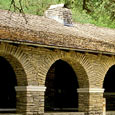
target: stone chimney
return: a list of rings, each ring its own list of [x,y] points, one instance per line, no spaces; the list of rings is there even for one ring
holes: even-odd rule
[[[51,5],[49,9],[45,11],[45,17],[53,19],[62,24],[65,26],[73,26],[72,21],[72,14],[70,10],[66,8],[64,8],[64,4],[58,4],[56,5]]]

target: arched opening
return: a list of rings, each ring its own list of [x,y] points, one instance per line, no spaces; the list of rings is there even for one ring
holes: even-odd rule
[[[106,110],[109,111],[113,111],[114,110],[115,112],[115,65],[113,65],[108,71],[106,75],[104,80],[103,87],[105,90],[104,94],[104,98],[106,98]]]
[[[59,60],[55,62],[51,67],[48,72],[46,77],[46,81],[45,84],[47,88],[45,94],[45,111],[77,111],[78,109],[78,96],[77,89],[79,86],[78,87],[78,82],[77,77],[74,71],[70,65],[64,61],[63,60]]]
[[[2,113],[6,112],[4,113],[9,112],[13,112],[17,110],[15,110],[16,108],[16,94],[15,87],[17,84],[16,76],[13,70],[13,69],[9,63],[6,59],[0,56],[0,114],[2,111]]]

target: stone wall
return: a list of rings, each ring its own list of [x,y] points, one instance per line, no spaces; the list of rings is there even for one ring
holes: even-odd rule
[[[58,4],[56,5],[51,5],[49,9],[45,11],[45,17],[53,19],[62,24],[66,26],[73,26],[72,23],[72,14],[70,10],[71,9],[64,8],[64,4]]]
[[[17,105],[16,110],[17,108],[17,113],[20,113],[30,115],[36,115],[43,114],[44,112],[44,100],[45,84],[46,76],[48,71],[52,65],[56,61],[60,59],[65,61],[66,62],[71,65],[77,76],[78,77],[79,87],[84,89],[84,92],[83,89],[79,90],[79,111],[84,112],[89,115],[104,115],[103,104],[103,83],[105,75],[110,67],[115,64],[115,56],[88,53],[84,52],[71,51],[46,48],[29,46],[12,44],[5,43],[1,43],[0,46],[0,56],[4,57],[5,59],[9,61],[15,72],[18,85],[17,96]],[[34,87],[31,90],[30,86]],[[20,87],[24,87],[21,90]],[[40,87],[44,87],[42,89],[42,91]]]

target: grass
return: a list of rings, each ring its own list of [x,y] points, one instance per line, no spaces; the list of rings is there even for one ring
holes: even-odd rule
[[[10,0],[0,0],[0,9],[3,9],[8,10],[10,5]]]
[[[79,2],[76,7],[74,4],[71,9],[72,10],[72,14],[73,20],[74,22],[87,23],[93,24],[98,26],[111,28],[115,28],[115,20],[111,20],[107,13],[102,11],[103,12],[98,11],[99,7],[94,13],[90,14],[86,13],[86,11],[82,10],[81,6],[80,6],[82,2],[81,3]],[[49,8],[48,7],[52,4],[54,4],[65,3],[63,2],[67,0],[22,0],[22,5],[25,13],[38,15],[41,16],[43,15],[45,10]],[[2,9],[9,10],[10,6],[10,4],[11,0],[0,0],[0,9]],[[16,5],[19,7],[20,6],[18,1],[20,0],[14,0],[16,1]],[[14,11],[13,7],[11,7],[11,11]],[[17,10],[16,11],[17,13]]]

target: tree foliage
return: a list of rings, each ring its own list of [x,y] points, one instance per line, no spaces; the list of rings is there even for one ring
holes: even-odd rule
[[[17,11],[23,14],[27,13],[39,15],[43,15],[45,10],[51,5],[54,4],[64,3],[66,7],[71,9],[73,14],[73,20],[77,22],[86,23],[90,23],[95,24],[101,26],[109,27],[111,28],[115,28],[115,0],[0,0],[0,5],[1,5],[3,1],[4,4],[9,1],[10,5],[9,4],[9,9],[13,11],[17,12]]]
[[[74,5],[74,11],[75,9],[74,13],[76,12],[80,12],[81,14],[79,15],[83,14],[82,16],[86,18],[89,22],[90,23],[96,24],[96,25],[108,27],[115,28],[115,0],[78,0],[80,1],[76,0],[73,5]],[[80,13],[75,13],[78,14]],[[77,20],[77,17],[76,18]]]

